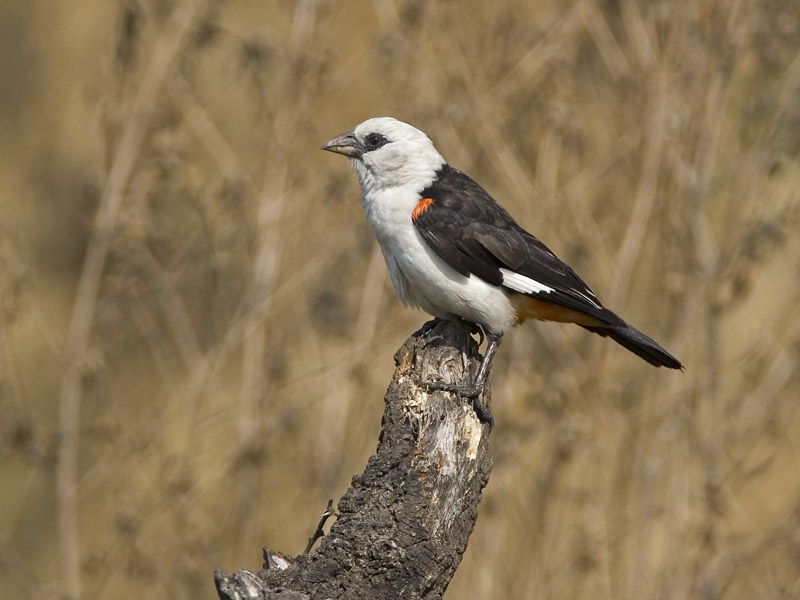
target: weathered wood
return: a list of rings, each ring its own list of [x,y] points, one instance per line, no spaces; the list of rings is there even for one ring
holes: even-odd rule
[[[214,576],[221,600],[288,598],[367,600],[441,599],[460,561],[477,516],[477,508],[492,465],[487,451],[490,427],[480,422],[469,403],[444,392],[429,392],[417,384],[424,380],[442,380],[462,385],[469,383],[480,359],[468,324],[461,322],[434,322],[427,332],[425,327],[410,337],[395,356],[397,369],[385,397],[386,406],[376,454],[370,458],[363,474],[353,477],[352,485],[338,503],[338,519],[313,553],[293,557],[271,555],[258,575],[242,570],[230,576],[218,570]],[[488,404],[488,391],[483,401]]]

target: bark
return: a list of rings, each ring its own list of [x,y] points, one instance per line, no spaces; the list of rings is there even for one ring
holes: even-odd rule
[[[338,518],[315,551],[292,558],[266,549],[264,569],[256,574],[242,569],[231,576],[219,570],[214,575],[220,599],[267,599],[341,599],[354,600],[441,599],[460,561],[477,518],[477,507],[492,466],[487,450],[490,427],[478,420],[470,403],[445,392],[429,392],[417,384],[421,381],[442,380],[466,386],[481,359],[467,323],[436,321],[412,335],[395,355],[396,371],[385,397],[385,410],[376,454],[370,458],[363,474],[353,477],[352,486],[338,502]],[[488,405],[489,385],[483,401]]]

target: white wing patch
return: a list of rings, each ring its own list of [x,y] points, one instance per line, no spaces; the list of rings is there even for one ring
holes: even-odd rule
[[[502,268],[500,270],[503,277],[503,285],[518,292],[525,294],[551,293],[555,289],[518,273]]]
[[[555,289],[518,273],[502,268],[500,270],[503,277],[503,285],[515,291],[526,294],[552,293]],[[588,295],[577,290],[572,289],[563,293],[566,293],[582,299],[598,309],[603,308],[591,292]]]

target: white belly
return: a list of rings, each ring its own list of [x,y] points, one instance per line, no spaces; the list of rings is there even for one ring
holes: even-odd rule
[[[383,252],[395,291],[404,304],[420,308],[437,317],[448,319],[459,317],[486,327],[493,333],[500,334],[516,324],[516,319],[506,292],[499,287],[490,285],[476,276],[465,277],[446,264],[426,243],[411,220],[412,211],[419,200],[418,190],[409,189],[382,190],[379,196],[375,191],[363,195],[362,188],[362,200],[367,218]]]
[[[418,307],[435,316],[447,319],[459,317],[486,327],[493,333],[500,334],[515,325],[516,319],[506,293],[499,287],[490,285],[475,276],[465,277],[449,266],[430,249],[413,225],[408,234],[387,243],[382,248],[392,282],[397,294],[406,305]]]

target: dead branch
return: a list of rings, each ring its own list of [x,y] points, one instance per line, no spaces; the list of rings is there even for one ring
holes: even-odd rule
[[[492,464],[487,452],[490,428],[479,421],[470,404],[444,392],[429,393],[418,385],[418,381],[441,380],[467,385],[480,360],[468,324],[439,322],[425,334],[424,329],[413,334],[395,355],[397,369],[385,397],[386,406],[376,454],[370,458],[363,474],[354,477],[350,488],[339,501],[337,521],[314,552],[293,557],[266,550],[264,569],[257,574],[245,570],[229,575],[219,570],[214,575],[220,599],[226,600],[279,598],[416,599],[440,599],[458,566],[475,523],[482,488],[487,483]]]

